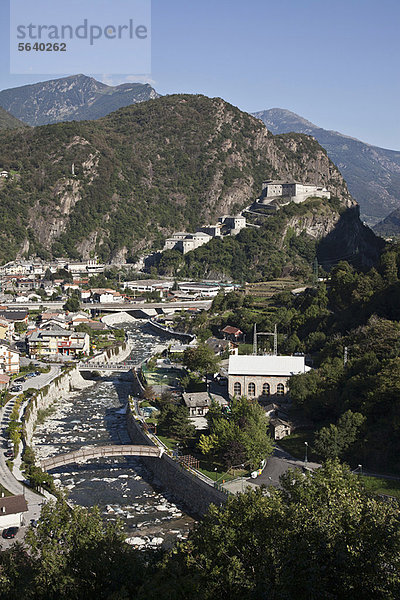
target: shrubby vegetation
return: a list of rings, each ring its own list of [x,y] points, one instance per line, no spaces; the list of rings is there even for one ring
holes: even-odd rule
[[[69,508],[64,500],[44,506],[38,527],[29,531],[25,547],[17,543],[11,549],[0,552],[0,596],[6,600],[14,600],[18,598],[41,600],[77,600],[84,597],[90,600],[185,600],[189,598],[232,600],[308,600],[312,598],[338,600],[357,598],[368,600],[396,600],[400,593],[400,528],[398,504],[385,502],[368,495],[358,480],[347,468],[333,460],[311,475],[291,471],[282,478],[282,489],[269,488],[267,496],[260,489],[231,497],[224,508],[211,507],[204,520],[196,525],[187,542],[179,543],[166,554],[137,551],[124,542],[120,523],[103,523],[97,509]]]

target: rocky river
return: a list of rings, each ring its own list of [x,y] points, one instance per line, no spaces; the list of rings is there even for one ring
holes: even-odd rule
[[[177,539],[186,538],[193,521],[174,500],[172,496],[160,488],[137,458],[128,457],[117,459],[99,459],[85,464],[65,466],[53,471],[55,483],[67,489],[70,502],[86,507],[98,505],[107,520],[122,519],[128,542],[140,547],[169,546]],[[131,443],[126,428],[124,405],[131,390],[131,384],[116,377],[100,380],[84,390],[71,393],[68,399],[61,400],[53,405],[54,411],[35,431],[33,441],[36,454],[39,459],[74,450],[83,446]],[[123,325],[131,340],[132,350],[129,360],[139,361],[150,356],[158,345],[165,343],[142,323],[138,322]]]

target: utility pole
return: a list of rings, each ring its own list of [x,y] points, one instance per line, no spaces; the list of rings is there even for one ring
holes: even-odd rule
[[[253,334],[253,355],[257,355],[257,330],[256,323],[254,323]]]
[[[314,284],[317,285],[318,281],[318,262],[317,258],[314,259],[313,268],[313,272]]]
[[[277,336],[277,324],[275,324],[274,329],[274,354],[276,357],[278,353],[277,348],[277,341],[278,343]]]
[[[346,347],[348,346],[344,347],[344,366],[346,366],[348,359],[348,347]]]

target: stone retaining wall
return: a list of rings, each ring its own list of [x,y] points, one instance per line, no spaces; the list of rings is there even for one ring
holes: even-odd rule
[[[25,443],[29,445],[31,444],[33,433],[39,410],[46,410],[56,401],[64,397],[68,397],[71,390],[80,390],[93,385],[94,382],[84,380],[77,368],[74,368],[66,373],[62,373],[36,394],[29,403],[24,412],[23,419],[25,438]]]
[[[166,454],[164,454],[161,459],[151,458],[143,458],[141,459],[148,469],[160,483],[164,487],[186,506],[188,512],[197,516],[203,516],[207,511],[211,504],[221,506],[226,503],[228,495],[209,485],[183,467]],[[127,427],[132,443],[144,445],[155,445],[142,429],[140,424],[128,409],[127,414]]]
[[[87,362],[89,364],[93,363],[94,369],[96,363],[108,363],[121,362],[125,360],[130,355],[132,350],[130,345],[125,341],[122,345],[111,346],[103,351],[90,358]]]

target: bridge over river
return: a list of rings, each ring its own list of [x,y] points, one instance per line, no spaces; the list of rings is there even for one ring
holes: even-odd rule
[[[142,363],[137,363],[133,361],[124,361],[117,363],[93,362],[80,362],[77,366],[80,372],[86,372],[99,371],[120,372],[126,372],[133,369],[139,369]]]
[[[96,458],[130,456],[161,458],[165,450],[156,446],[134,445],[110,445],[108,446],[87,446],[75,451],[57,455],[41,461],[40,466],[45,471],[69,464],[89,461]]]

